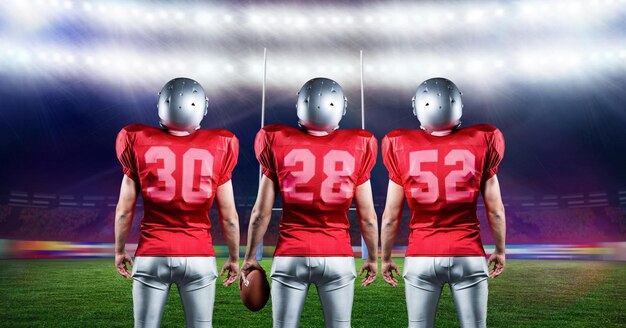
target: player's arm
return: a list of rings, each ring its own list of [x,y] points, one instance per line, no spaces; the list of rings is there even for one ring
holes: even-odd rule
[[[495,250],[488,260],[488,267],[494,262],[494,268],[489,272],[489,276],[492,278],[499,276],[503,271],[505,267],[505,240],[506,228],[505,211],[501,196],[499,183],[496,174],[483,184],[482,189],[483,196],[488,220],[495,244]]]
[[[136,203],[138,198],[139,188],[139,184],[125,174],[124,176],[121,185],[118,203],[116,208],[115,221],[115,265],[119,274],[126,278],[130,278],[131,274],[126,265],[128,262],[132,267],[133,261],[129,254],[125,251],[126,241],[131,228]]]
[[[228,270],[228,275],[223,282],[223,286],[229,286],[235,281],[239,273],[239,244],[240,240],[239,229],[239,219],[234,200],[234,194],[231,179],[229,181],[217,187],[216,196],[216,205],[220,218],[220,223],[224,237],[228,247],[229,252],[229,256],[226,262],[222,268],[220,274],[221,276]]]
[[[371,184],[369,180],[356,187],[354,199],[361,229],[361,232],[368,250],[368,257],[367,259],[361,268],[359,274],[360,275],[367,271],[367,275],[362,281],[362,286],[368,286],[376,279],[378,271],[378,231],[377,216],[374,208]]]
[[[386,203],[382,218],[381,227],[382,259],[382,272],[383,280],[392,286],[396,286],[398,282],[397,278],[393,274],[394,271],[400,277],[397,264],[392,261],[392,248],[395,242],[404,204],[404,188],[391,180],[389,180]]]
[[[256,250],[261,242],[269,224],[272,214],[272,209],[275,199],[275,182],[263,174],[259,186],[257,198],[251,214],[248,231],[247,245],[243,264],[241,269],[241,273],[244,279],[253,268],[263,270],[256,260]]]

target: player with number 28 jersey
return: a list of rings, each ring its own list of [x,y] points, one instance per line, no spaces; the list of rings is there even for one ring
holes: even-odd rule
[[[263,270],[255,259],[254,254],[269,224],[277,189],[283,201],[283,210],[279,225],[279,235],[270,274],[273,282],[271,291],[273,327],[298,327],[301,314],[310,285],[315,283],[322,306],[326,327],[350,327],[356,272],[349,231],[350,225],[347,214],[354,199],[363,237],[369,252],[368,256],[359,273],[368,272],[362,283],[363,287],[369,285],[377,278],[377,219],[373,204],[370,177],[370,172],[375,163],[377,154],[377,141],[371,133],[361,129],[339,130],[339,122],[346,112],[347,102],[342,89],[335,81],[324,78],[315,78],[304,84],[298,94],[297,110],[300,128],[277,125],[266,126],[257,133],[255,144],[255,152],[263,173],[259,186],[259,192],[251,215],[245,260],[241,270],[243,278],[252,270]]]
[[[371,133],[361,129],[337,130],[326,136],[312,136],[299,129],[280,125],[269,125],[258,132],[255,142],[255,151],[261,164],[263,173],[278,184],[283,201],[283,212],[279,228],[279,238],[274,256],[353,256],[350,240],[347,212],[351,204],[355,187],[369,180],[371,170],[376,161],[377,151],[377,141]]]

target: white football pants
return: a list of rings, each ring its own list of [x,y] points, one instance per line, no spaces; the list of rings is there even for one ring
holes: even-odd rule
[[[159,327],[171,284],[176,284],[182,301],[185,314],[186,327],[212,327],[212,321],[215,293],[215,283],[217,276],[217,269],[215,257],[162,257],[140,256],[135,258],[132,270],[134,317],[135,327]]]
[[[403,272],[405,282],[406,300],[408,313],[409,327],[433,327],[439,299],[444,284],[449,283],[461,327],[486,327],[486,323],[488,292],[488,270],[486,258],[479,256],[472,256],[470,257],[406,257]]]
[[[280,256],[274,258],[271,269],[272,286],[271,290],[273,321],[273,327],[298,327],[302,311],[310,285],[315,283],[322,306],[325,324],[326,327],[350,327],[354,290],[354,282],[356,275],[354,257],[292,257]]]

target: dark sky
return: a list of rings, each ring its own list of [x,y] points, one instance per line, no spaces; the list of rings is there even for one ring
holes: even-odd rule
[[[496,86],[492,97],[485,97],[485,92],[474,92],[475,85],[463,85],[464,105],[463,126],[484,123],[496,125],[504,132],[507,148],[499,175],[505,195],[540,195],[617,190],[626,188],[626,92],[626,77],[616,73],[593,85],[572,83],[556,85],[521,83],[504,88]],[[40,81],[7,79],[0,76],[4,82],[0,94],[2,105],[0,112],[0,147],[3,159],[0,174],[2,192],[15,191],[80,194],[116,195],[122,174],[115,157],[114,143],[117,132],[126,124],[139,123],[156,126],[158,121],[156,113],[156,93],[132,92],[106,85],[98,85],[70,79],[47,84]],[[235,133],[241,141],[241,155],[233,178],[238,195],[254,196],[258,169],[253,153],[253,138],[260,125],[260,90],[240,90],[211,94],[211,86],[205,86],[211,99],[209,113],[203,122],[204,127],[224,127]],[[380,138],[393,129],[402,127],[417,128],[418,124],[410,109],[410,99],[412,95],[386,90],[366,90],[366,128]],[[268,92],[266,123],[296,124],[295,91],[291,94]],[[341,125],[346,128],[360,126],[359,90],[348,90],[349,110]],[[387,174],[380,158],[372,176],[376,196],[384,196]]]
[[[308,79],[337,65],[340,72],[331,76],[344,86],[349,100],[348,113],[340,125],[345,128],[360,127],[360,96],[358,86],[358,49],[366,53],[366,127],[380,139],[388,132],[399,127],[419,128],[409,106],[413,91],[431,70],[444,73],[464,91],[463,127],[485,122],[500,127],[508,145],[499,175],[504,195],[545,195],[626,190],[626,74],[624,40],[626,10],[620,4],[591,6],[582,13],[568,3],[430,1],[426,2],[316,1],[257,1],[171,2],[129,1],[119,3],[121,19],[98,10],[79,3],[67,10],[49,3],[35,12],[27,3],[15,2],[0,3],[0,187],[0,195],[13,191],[78,194],[117,195],[122,173],[115,157],[114,143],[117,132],[126,124],[139,123],[157,126],[156,101],[159,87],[183,71],[198,75],[210,99],[209,112],[202,127],[223,127],[237,134],[241,143],[240,159],[233,177],[237,195],[255,196],[258,166],[253,153],[253,137],[259,128],[261,100],[260,76],[256,70],[264,47],[270,48],[266,123],[296,124],[295,104],[298,88]],[[385,195],[387,176],[380,157],[372,176],[375,197]],[[476,75],[466,68],[476,56],[492,66],[499,59],[505,66]],[[518,66],[517,52],[539,53],[530,72]],[[304,73],[285,73],[284,68],[291,65],[304,67]],[[307,19],[304,29],[287,23],[291,19]],[[559,65],[573,54],[576,65]],[[178,69],[174,63],[190,62],[185,69]],[[260,23],[252,24],[253,15],[259,13]],[[129,16],[133,8],[141,8],[137,16]],[[153,64],[159,67],[154,74],[147,72]],[[478,8],[479,21],[470,20]],[[563,57],[553,51],[572,51]],[[160,9],[168,19],[158,19]],[[176,11],[185,17],[176,21]],[[530,17],[523,12],[532,6]],[[351,66],[350,74],[340,71]],[[204,20],[203,13],[214,15]]]

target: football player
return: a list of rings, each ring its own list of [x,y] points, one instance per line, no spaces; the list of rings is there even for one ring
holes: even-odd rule
[[[215,199],[225,240],[228,245],[229,257],[222,269],[221,274],[229,272],[222,285],[228,286],[234,282],[238,274],[239,223],[234,201],[231,173],[237,161],[239,148],[238,139],[229,131],[222,129],[199,130],[201,121],[207,112],[208,100],[202,87],[198,82],[187,78],[177,78],[168,82],[159,93],[158,112],[161,129],[142,125],[130,125],[123,128],[117,136],[116,151],[124,172],[115,221],[115,263],[118,273],[124,277],[133,279],[133,298],[135,327],[159,327],[163,310],[172,283],[176,283],[184,308],[187,327],[211,327],[217,274],[216,262],[210,233],[211,223],[208,214]],[[135,205],[140,192],[145,206],[141,224],[140,237],[134,262],[125,250],[126,240],[131,226]],[[132,274],[128,269],[126,264],[132,265]]]
[[[412,216],[408,227],[410,231],[403,273],[405,284],[409,327],[433,327],[438,302],[444,283],[450,285],[461,327],[486,327],[488,286],[487,278],[501,275],[505,265],[505,214],[496,173],[503,156],[505,146],[502,132],[490,125],[478,125],[460,129],[462,110],[461,93],[453,82],[443,78],[434,78],[425,81],[419,86],[413,99],[413,110],[421,125],[421,130],[397,129],[387,134],[382,141],[382,153],[385,165],[389,172],[389,182],[386,203],[381,225],[381,236],[383,263],[381,268],[383,279],[394,287],[397,283],[398,268],[390,256],[400,222],[400,217],[406,197]],[[488,219],[495,242],[495,250],[487,262],[480,237],[479,221],[476,214],[478,192],[482,192]],[[488,273],[488,268],[493,263],[495,268]]]
[[[253,269],[262,270],[255,258],[255,250],[261,241],[269,223],[277,189],[283,199],[283,211],[279,227],[279,235],[270,274],[273,283],[271,291],[273,320],[273,327],[297,327],[310,284],[315,284],[322,304],[326,327],[350,327],[354,289],[355,265],[351,243],[347,213],[354,198],[360,221],[361,229],[369,254],[359,273],[368,272],[361,284],[366,287],[377,278],[377,219],[373,204],[371,186],[369,181],[371,169],[375,163],[377,154],[377,141],[371,133],[361,129],[338,130],[340,120],[346,111],[347,101],[339,84],[332,80],[324,78],[315,78],[304,84],[298,94],[297,109],[300,128],[278,125],[269,125],[258,131],[255,142],[256,156],[261,165],[263,174],[249,224],[247,249],[242,270],[242,279]]]

